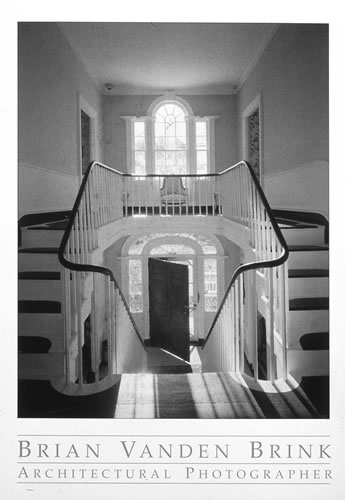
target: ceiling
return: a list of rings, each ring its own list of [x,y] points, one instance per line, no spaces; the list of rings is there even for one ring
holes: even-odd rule
[[[253,23],[249,24],[235,23],[86,23],[64,23],[57,23],[75,52],[81,60],[94,82],[102,92],[113,94],[161,94],[169,91],[187,94],[233,94],[239,88],[254,65],[277,28],[277,24]],[[106,89],[105,84],[111,84],[111,89]]]

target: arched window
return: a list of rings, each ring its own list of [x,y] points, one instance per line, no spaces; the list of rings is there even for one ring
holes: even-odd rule
[[[187,144],[186,113],[179,104],[175,102],[164,103],[158,107],[154,115],[154,151],[155,173],[162,174],[178,174],[182,175],[187,173]]]
[[[149,233],[141,236],[132,241],[126,252],[130,258],[128,262],[129,282],[129,301],[131,313],[139,313],[143,311],[143,273],[141,256],[145,255],[175,257],[188,256],[191,260],[196,254],[196,249],[198,249],[199,258],[203,260],[203,268],[204,308],[205,312],[215,312],[217,309],[218,287],[217,270],[217,249],[211,240],[204,235],[189,233]]]
[[[127,171],[136,175],[155,174],[165,175],[174,174],[180,175],[191,174],[202,175],[215,172],[215,153],[214,149],[215,137],[215,120],[218,116],[196,116],[188,102],[180,97],[169,95],[156,99],[149,107],[147,116],[121,116],[126,120],[127,134]]]

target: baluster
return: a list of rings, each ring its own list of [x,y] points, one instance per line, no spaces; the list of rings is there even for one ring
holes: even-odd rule
[[[67,268],[63,268],[61,275],[62,279],[63,303],[64,332],[64,352],[65,370],[65,374],[66,386],[71,382],[70,367],[70,351],[69,353],[71,334],[71,311],[70,282],[70,272]]]
[[[283,364],[283,374],[284,380],[287,380],[288,375],[287,368],[287,339],[289,323],[288,322],[288,309],[289,305],[288,302],[289,298],[288,287],[288,265],[287,261],[282,265],[281,294],[281,329]]]
[[[190,190],[188,180],[189,179],[185,177],[181,177],[181,181],[184,187],[185,191],[185,205],[184,203],[185,209],[185,215],[187,215],[189,214],[188,210],[189,198],[190,194]]]
[[[95,273],[93,273],[92,278],[93,284],[93,288],[91,294],[91,312],[90,316],[91,328],[91,356],[94,361],[95,379],[95,383],[99,382],[99,368],[101,360],[100,351],[99,345],[100,346],[98,330],[96,320],[96,290],[95,277]]]
[[[91,254],[93,249],[93,244],[92,223],[92,214],[91,207],[90,186],[90,179],[89,177],[86,187],[87,212],[86,213],[87,235],[87,244],[88,254]]]
[[[254,193],[253,188],[254,188],[252,180],[250,176],[249,180],[250,198],[250,243],[253,249],[254,247],[255,249],[255,216],[254,197]]]
[[[194,176],[189,178],[190,180],[190,187],[192,194],[192,214],[194,217],[195,213],[196,197],[196,177]]]
[[[234,353],[235,357],[234,362],[234,368],[233,366],[234,371],[238,371],[239,367],[239,302],[239,294],[238,285],[239,283],[237,278],[233,285],[234,291]]]
[[[107,353],[108,375],[109,377],[112,373],[112,351],[113,347],[111,331],[111,317],[110,294],[110,286],[111,284],[109,276],[105,276],[105,284],[106,306],[106,324],[107,346],[108,346]]]
[[[274,300],[273,279],[273,268],[269,268],[269,311],[268,332],[268,336],[270,340],[270,348],[269,365],[269,369],[270,381],[273,382],[275,377],[274,360],[274,311],[273,304]]]
[[[219,200],[217,200],[219,204],[218,209],[218,213],[219,215],[223,215],[223,204],[224,196],[221,192],[220,185],[220,177],[219,174],[216,178],[217,186],[217,191],[219,194]]]
[[[253,341],[254,339],[253,346],[253,359],[254,377],[256,381],[259,379],[258,366],[258,328],[257,321],[258,301],[257,292],[256,273],[256,269],[249,271],[252,275],[252,284],[251,291],[252,289],[251,304],[251,309],[252,329]]]
[[[86,264],[87,262],[87,243],[86,226],[85,205],[85,197],[83,197],[81,201],[80,207],[81,217],[81,240],[82,246],[81,244],[82,252],[82,261],[81,259],[82,264]]]
[[[137,197],[138,203],[138,215],[140,215],[143,213],[143,209],[145,204],[145,194],[144,189],[145,191],[145,185],[143,182],[143,178],[141,177],[137,177],[136,182]],[[144,200],[141,199],[144,198]]]
[[[112,352],[112,373],[117,373],[117,363],[116,354],[117,350],[116,327],[116,320],[117,322],[116,313],[116,305],[115,286],[113,282],[111,284],[111,306],[112,328],[113,347]]]
[[[82,321],[81,308],[82,303],[81,298],[81,292],[80,273],[76,273],[76,287],[77,309],[77,334],[78,350],[77,348],[78,356],[78,366],[77,370],[78,374],[78,379],[79,387],[82,388],[83,382],[83,354],[82,350],[84,337],[83,325]]]
[[[239,369],[242,374],[244,371],[244,277],[242,272],[239,277],[239,312],[240,316],[239,320],[240,334],[239,340],[240,340],[239,350],[240,360]]]

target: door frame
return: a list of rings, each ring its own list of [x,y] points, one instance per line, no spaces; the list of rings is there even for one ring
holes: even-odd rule
[[[82,95],[78,91],[77,96],[77,134],[78,142],[77,140],[78,148],[78,174],[81,181],[83,175],[82,170],[82,148],[81,125],[81,111],[84,111],[90,118],[90,155],[91,161],[94,160],[99,159],[99,151],[97,138],[98,122],[98,114],[94,109]]]

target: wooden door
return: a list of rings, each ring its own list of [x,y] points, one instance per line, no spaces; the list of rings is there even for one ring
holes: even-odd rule
[[[187,361],[189,361],[189,315],[188,306],[189,302],[188,289],[188,266],[163,260],[149,258],[149,293],[150,337],[152,346],[161,347]]]

